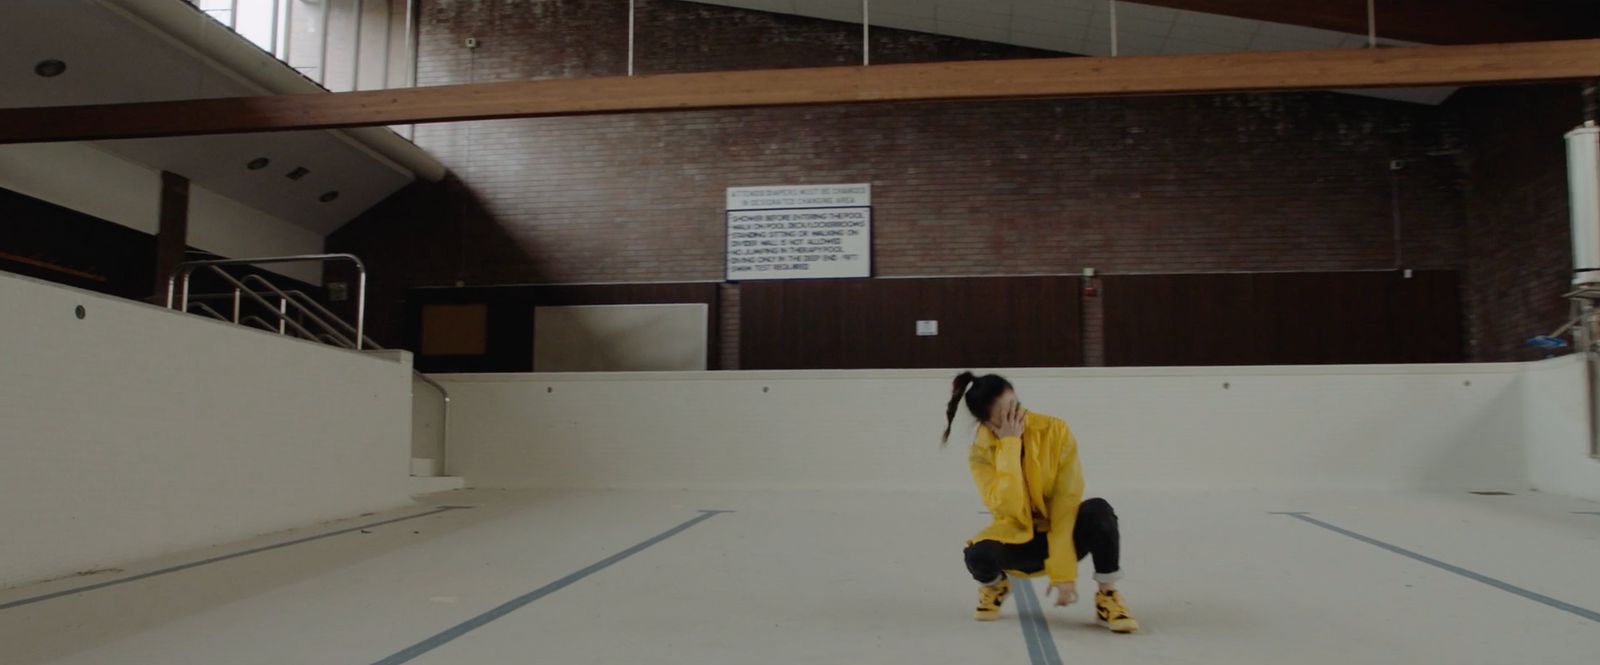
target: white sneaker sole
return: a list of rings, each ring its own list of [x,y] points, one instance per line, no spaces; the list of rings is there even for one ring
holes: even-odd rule
[[[1121,634],[1127,634],[1137,632],[1139,628],[1124,628],[1120,629],[1112,627],[1108,622],[1097,619],[1096,623],[1100,626],[1106,628],[1114,633]]]

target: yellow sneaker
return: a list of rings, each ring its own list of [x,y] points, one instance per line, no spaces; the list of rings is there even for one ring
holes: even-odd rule
[[[1112,591],[1096,593],[1096,604],[1098,623],[1116,633],[1130,633],[1139,630],[1139,624],[1127,611],[1120,593]]]
[[[992,621],[998,618],[1001,605],[1011,592],[1011,585],[1008,579],[1002,578],[997,584],[981,586],[979,600],[975,613],[975,618],[980,621]]]

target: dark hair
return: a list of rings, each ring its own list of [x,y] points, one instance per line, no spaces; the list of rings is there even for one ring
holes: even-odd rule
[[[987,419],[993,403],[1002,395],[1013,388],[1012,384],[1004,378],[996,374],[990,374],[979,377],[968,371],[957,375],[953,381],[952,394],[947,406],[947,425],[942,438],[943,443],[947,443],[955,414],[964,397],[969,412],[980,422]]]

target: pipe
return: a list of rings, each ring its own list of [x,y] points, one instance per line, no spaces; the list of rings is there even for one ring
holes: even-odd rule
[[[384,4],[383,20],[382,75],[380,89],[386,89],[390,87],[391,56],[390,52],[392,45],[392,0],[386,0]]]
[[[442,400],[440,444],[438,454],[440,473],[448,476],[447,464],[448,458],[449,426],[449,414],[451,398],[448,392],[442,385],[413,368],[414,375],[423,382],[431,386],[440,393]]]
[[[213,318],[223,321],[227,321],[226,318],[214,309],[202,302],[191,303],[191,308],[196,308]]]
[[[322,0],[322,9],[320,19],[320,38],[321,42],[318,69],[318,82],[322,87],[327,88],[328,62],[328,28],[330,23],[331,7],[333,0]]]
[[[279,57],[285,63],[293,67],[290,59],[292,42],[294,34],[294,6],[298,0],[288,0],[284,6],[284,19],[283,42],[282,51]]]
[[[190,261],[178,264],[169,275],[167,305],[169,309],[173,309],[175,285],[181,275],[182,286],[181,291],[182,298],[177,308],[187,310],[190,279],[194,270],[202,266],[257,265],[306,261],[325,261],[340,260],[352,262],[358,271],[357,314],[357,338],[355,342],[355,350],[361,350],[364,337],[364,319],[366,308],[366,295],[367,273],[364,263],[356,255],[345,253],[327,253],[244,259],[221,259]],[[223,271],[217,268],[216,272],[237,289],[243,290],[270,310],[272,306]]]
[[[353,52],[351,85],[350,90],[355,91],[360,90],[360,74],[362,55],[361,51],[364,14],[364,0],[356,0],[353,25]]]
[[[287,290],[287,294],[292,297],[303,310],[309,308],[314,310],[335,323],[341,328],[350,333],[354,334],[357,329],[338,315],[332,312],[313,299],[307,294],[298,290]],[[369,337],[364,337],[364,344],[374,350],[383,350],[384,348]]]
[[[356,350],[362,350],[362,342],[365,338],[364,329],[364,323],[366,308],[366,295],[367,275],[364,267],[357,259],[358,273],[356,339]]]
[[[870,0],[861,0],[862,26],[862,66],[870,66]]]
[[[271,46],[270,51],[274,56],[279,56],[280,51],[279,34],[279,23],[281,11],[281,0],[273,0],[269,42]]]
[[[1377,48],[1377,33],[1375,7],[1375,0],[1368,0],[1367,5],[1368,31],[1368,48]]]
[[[285,304],[292,302],[296,305],[303,316],[309,317],[311,321],[319,326],[328,333],[333,335],[338,341],[338,345],[353,349],[357,346],[351,340],[338,333],[331,324],[293,298],[290,293],[282,291],[265,279],[257,275],[247,275],[239,281],[245,284],[255,283],[260,285],[272,294],[278,296]]]
[[[404,19],[404,37],[403,52],[407,68],[406,87],[415,87],[417,62],[416,34],[417,26],[415,18],[417,0],[406,0],[406,5]]]
[[[1117,4],[1116,0],[1109,0],[1110,22],[1110,32],[1111,56],[1115,57],[1119,55],[1118,40],[1118,23]]]

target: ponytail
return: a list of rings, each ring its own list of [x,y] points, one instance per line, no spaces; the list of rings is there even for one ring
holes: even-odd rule
[[[981,422],[988,418],[993,404],[1001,395],[1014,389],[1011,383],[999,375],[990,374],[979,377],[968,371],[955,376],[952,386],[952,393],[946,409],[946,428],[943,434],[941,447],[947,446],[955,415],[964,401],[970,413]]]
[[[955,377],[952,387],[952,394],[946,409],[947,425],[943,433],[941,441],[941,447],[948,445],[948,440],[955,415],[968,388],[977,378],[972,372],[966,371]]]

